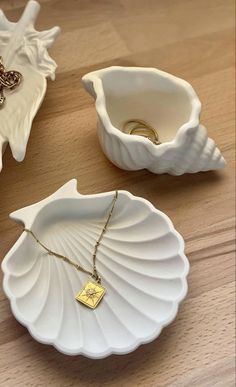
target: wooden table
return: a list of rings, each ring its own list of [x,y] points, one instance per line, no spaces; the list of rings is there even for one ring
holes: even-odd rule
[[[139,196],[143,196],[169,215],[186,242],[186,253],[190,261],[189,292],[174,323],[164,330],[158,339],[126,356],[115,356],[97,361],[79,357],[67,357],[57,352],[54,348],[36,343],[29,334],[12,316],[7,299],[1,289],[0,296],[0,386],[125,386],[230,387],[234,385],[234,180],[234,138],[233,37],[234,19],[233,0],[61,0],[41,0],[42,7],[37,27],[42,30],[60,24],[62,32],[50,54],[58,64],[56,82],[49,81],[47,95],[33,125],[25,161],[19,164],[13,158],[8,147],[4,156],[4,167],[0,177],[0,254],[2,259],[21,233],[20,228],[7,218],[10,212],[44,198],[73,177],[78,178],[78,188],[83,194],[119,189],[126,189]],[[154,175],[146,171],[128,172],[116,168],[104,156],[99,145],[96,133],[96,114],[92,98],[85,92],[81,83],[81,76],[90,71],[111,65],[146,66],[157,67],[187,80],[193,85],[201,100],[203,108],[202,121],[219,146],[228,162],[227,168],[220,172],[201,173],[176,177],[165,175]],[[0,0],[0,6],[12,20],[18,20],[26,0]]]

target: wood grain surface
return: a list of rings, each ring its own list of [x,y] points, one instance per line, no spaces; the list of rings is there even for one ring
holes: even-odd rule
[[[53,192],[71,178],[77,178],[80,192],[86,194],[118,189],[124,189],[149,200],[170,217],[186,242],[186,253],[190,261],[189,292],[174,323],[165,329],[158,339],[126,356],[116,356],[96,361],[80,357],[67,357],[57,352],[54,348],[37,343],[21,325],[13,318],[5,295],[0,289],[0,386],[108,386],[114,386],[233,387],[235,375],[234,362],[234,293],[234,42],[234,0],[41,0],[42,9],[37,24],[38,29],[46,29],[56,25],[61,26],[62,32],[51,52],[58,65],[56,82],[49,81],[47,95],[33,125],[25,160],[19,164],[13,159],[9,148],[5,151],[3,171],[0,175],[0,254],[1,260],[22,232],[8,217],[9,212],[40,200]],[[175,177],[167,175],[154,175],[146,171],[129,172],[118,169],[107,160],[101,150],[96,133],[96,114],[92,98],[85,92],[81,83],[81,76],[90,71],[111,65],[152,66],[170,72],[189,81],[194,87],[203,103],[202,122],[208,129],[209,135],[214,138],[228,162],[227,169],[220,171]],[[0,6],[13,21],[18,20],[26,0],[0,0]]]

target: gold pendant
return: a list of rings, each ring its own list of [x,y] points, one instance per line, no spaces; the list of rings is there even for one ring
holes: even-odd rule
[[[98,283],[90,281],[88,281],[76,296],[76,300],[82,303],[88,307],[92,309],[95,309],[105,295],[106,289]]]

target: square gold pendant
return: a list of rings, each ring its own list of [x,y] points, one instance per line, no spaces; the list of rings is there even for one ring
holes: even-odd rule
[[[76,300],[84,304],[85,305],[90,308],[95,309],[104,296],[106,291],[104,287],[97,283],[96,282],[88,281],[76,296]]]

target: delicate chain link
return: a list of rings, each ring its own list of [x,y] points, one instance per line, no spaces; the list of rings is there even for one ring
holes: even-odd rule
[[[101,243],[103,237],[107,230],[110,220],[112,216],[116,201],[117,201],[118,195],[118,191],[116,191],[113,200],[111,204],[111,208],[109,212],[108,217],[100,235],[95,245],[93,255],[93,273],[88,270],[87,270],[80,265],[73,261],[67,257],[61,254],[59,254],[51,250],[42,243],[37,237],[33,231],[26,228],[24,228],[24,231],[31,234],[32,236],[39,245],[48,252],[49,255],[53,255],[58,258],[59,258],[75,267],[77,270],[90,275],[94,279],[99,283],[101,282],[101,278],[97,271],[96,265],[96,261],[98,248]]]
[[[22,79],[23,78],[21,73],[15,70],[5,71],[5,68],[3,64],[2,58],[0,55],[0,108],[4,103],[5,102],[4,89],[12,90],[12,89],[19,85]]]

